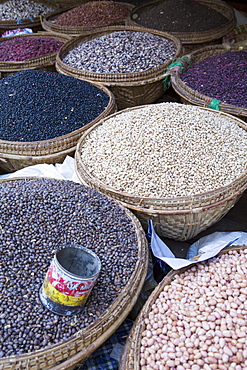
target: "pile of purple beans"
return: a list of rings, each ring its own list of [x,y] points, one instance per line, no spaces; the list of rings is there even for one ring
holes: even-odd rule
[[[58,51],[63,44],[63,42],[49,37],[38,37],[34,38],[30,37],[23,37],[15,37],[11,39],[0,42],[0,61],[4,62],[11,61],[24,61],[29,59],[43,56]]]
[[[238,51],[231,51],[210,57],[192,66],[181,74],[181,80],[191,88],[205,95],[231,105],[243,108],[247,108],[247,51],[243,50]]]

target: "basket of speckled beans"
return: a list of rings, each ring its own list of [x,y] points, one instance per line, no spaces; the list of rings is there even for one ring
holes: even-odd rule
[[[130,12],[134,7],[133,4],[108,0],[106,1],[88,1],[83,4],[75,6],[71,9],[62,9],[56,14],[43,17],[42,26],[45,30],[68,35],[72,37],[82,35],[89,34],[95,31],[96,28],[98,30],[102,27],[111,25],[124,24]]]
[[[117,106],[119,110],[129,107],[152,103],[164,93],[163,77],[167,67],[173,61],[181,54],[181,42],[175,37],[167,33],[162,32],[141,27],[136,27],[119,25],[106,27],[96,30],[89,35],[81,35],[73,38],[61,47],[56,58],[56,67],[57,71],[63,74],[76,77],[80,79],[85,79],[93,82],[100,83],[109,88],[115,97]]]
[[[99,120],[114,112],[116,108],[115,99],[112,93],[104,86],[54,72],[38,70],[22,70],[0,79],[0,107],[1,111],[0,122],[0,168],[2,172],[12,172],[30,165],[45,163],[61,163],[67,155],[73,155],[78,141],[84,131]]]
[[[216,44],[221,42],[223,36],[231,32],[237,23],[234,10],[227,2],[216,0],[164,0],[156,0],[151,2],[146,2],[134,8],[127,19],[126,24],[136,26],[142,26],[148,28],[156,29],[161,31],[168,32],[179,38],[181,41],[185,52],[205,46],[209,44]]]
[[[76,172],[82,181],[92,187],[119,201],[133,212],[138,217],[147,232],[148,220],[152,220],[158,236],[171,238],[177,240],[189,240],[221,219],[237,202],[247,187],[247,127],[244,121],[226,113],[206,108],[178,103],[165,102],[129,108],[115,113],[100,121],[85,132],[80,139],[77,145],[75,157]]]
[[[247,366],[246,331],[247,323],[246,315],[247,287],[247,246],[237,246],[225,249],[215,257],[207,261],[196,263],[191,266],[168,273],[149,298],[135,322],[124,348],[120,362],[119,370],[145,370],[149,369],[160,370],[197,370],[206,369],[229,370],[245,370]]]
[[[116,331],[132,309],[140,293],[147,271],[148,255],[147,240],[138,219],[130,212],[109,198],[87,186],[72,181],[43,178],[19,178],[0,181],[0,212],[1,216],[0,265],[1,304],[0,311],[0,370],[18,370],[22,369],[39,370],[71,370],[81,363]],[[41,303],[39,292],[47,272],[56,252],[65,246],[69,248],[77,244],[96,254],[100,260],[101,268],[97,281],[81,312],[76,314],[65,312],[66,305],[60,313],[54,312]],[[61,291],[62,281],[60,276],[52,280],[58,296]],[[69,294],[70,301],[74,302],[78,296]],[[69,307],[76,308],[76,303]],[[70,282],[67,280],[67,290]]]
[[[188,104],[193,104],[208,107],[232,114],[246,121],[247,121],[247,46],[229,45],[222,44],[209,46],[196,50],[183,57],[181,61],[180,67],[170,70],[171,77],[171,83],[173,88],[179,96],[182,102]]]
[[[57,35],[51,32],[41,32],[9,37],[4,37],[0,39],[0,77],[2,78],[19,71],[24,70],[29,70],[33,69],[37,70],[56,71],[55,66],[56,55],[61,46],[70,38],[65,35]]]
[[[2,34],[6,31],[14,29],[25,28],[31,28],[34,32],[42,30],[41,21],[40,17],[46,15],[56,13],[60,9],[60,5],[56,1],[48,0],[0,0],[0,34]]]

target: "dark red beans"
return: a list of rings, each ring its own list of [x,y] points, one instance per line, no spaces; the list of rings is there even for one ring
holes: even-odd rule
[[[61,26],[85,27],[94,26],[106,25],[111,24],[122,21],[126,18],[130,11],[130,9],[126,6],[113,1],[92,1],[79,6],[72,9],[68,11],[63,13],[54,20],[55,23]]]
[[[241,50],[243,51],[231,51],[205,59],[202,61],[192,66],[186,71],[182,73],[181,78],[188,86],[202,94],[235,106],[245,108],[247,107],[247,51]]]
[[[15,37],[15,38],[4,41],[0,43],[0,61],[6,62],[9,61],[24,61],[33,58],[38,57],[54,52],[58,51],[63,44],[63,42],[52,38],[44,37],[33,38],[25,37]]]

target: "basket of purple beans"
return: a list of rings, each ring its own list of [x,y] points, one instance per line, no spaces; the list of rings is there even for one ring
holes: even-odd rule
[[[68,36],[47,32],[37,32],[39,33],[34,33],[0,38],[0,68],[1,78],[5,77],[21,70],[33,69],[38,70],[56,71],[55,66],[56,54],[64,43],[70,39]]]
[[[222,111],[231,114],[243,120],[247,121],[247,46],[227,45],[222,44],[209,46],[196,50],[187,55],[183,56],[179,67],[175,69],[171,68],[170,73],[172,87],[179,95],[183,103],[198,105]]]

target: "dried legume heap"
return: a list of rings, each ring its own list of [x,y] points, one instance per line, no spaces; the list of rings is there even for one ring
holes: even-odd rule
[[[123,209],[102,194],[88,187],[68,181],[48,179],[37,179],[33,180],[17,180],[0,184],[0,232],[1,236],[0,245],[0,279],[1,295],[0,318],[0,357],[29,352],[68,338],[79,330],[94,322],[96,318],[106,310],[129,280],[136,264],[138,251],[136,233],[132,222]],[[83,314],[71,317],[59,316],[52,313],[43,306],[39,299],[39,289],[43,281],[56,249],[63,245],[72,243],[82,245],[94,251],[100,258],[102,265],[102,269],[97,283],[90,295]]]
[[[247,51],[241,50],[243,51],[232,51],[220,54],[206,59],[190,67],[186,71],[181,74],[181,79],[191,88],[207,96],[217,99],[221,101],[238,107],[247,108]]]
[[[25,70],[16,73],[0,80],[0,107],[1,111],[0,120],[0,139],[10,141],[20,141],[27,142],[43,140],[62,136],[81,128],[99,116],[105,109],[109,102],[109,97],[105,92],[88,82],[53,72]]]
[[[122,21],[126,18],[130,11],[126,6],[113,1],[90,1],[90,2],[83,4],[63,13],[54,19],[54,23],[61,26],[74,27],[84,27],[105,25],[117,22]]]
[[[87,168],[87,172],[99,179],[106,185],[116,190],[144,197],[160,197],[165,198],[187,196],[214,190],[230,183],[246,172],[247,166],[247,132],[229,119],[212,111],[193,106],[176,103],[161,103],[148,105],[120,113],[107,119],[87,136],[81,147],[81,158]]]
[[[157,29],[161,31],[182,33],[183,32],[201,32],[213,30],[221,27],[226,24],[229,20],[220,12],[202,2],[193,0],[168,0],[164,1],[160,1],[143,7],[133,14],[133,21],[147,28]]]
[[[204,263],[198,265],[175,277],[170,284],[165,286],[150,309],[146,319],[141,341],[141,357],[140,364],[141,369],[176,370],[203,370],[243,370],[247,368],[247,344],[246,340],[247,332],[247,249],[239,252],[233,251]]]
[[[40,3],[34,2],[36,1],[26,0],[9,0],[0,4],[0,21],[11,20],[15,20],[28,19],[38,17],[47,14],[55,9],[52,9],[52,8]]]
[[[63,42],[49,37],[38,37],[34,38],[24,37],[19,36],[21,37],[16,37],[12,39],[4,41],[0,43],[0,61],[24,61],[31,58],[34,58],[49,54],[58,51],[63,44]]]
[[[160,36],[145,32],[121,31],[116,31],[80,44],[80,45],[69,51],[67,55],[63,58],[63,62],[68,65],[75,68],[92,72],[101,73],[123,73],[142,72],[159,66],[173,59],[176,53],[176,48],[173,42]]]

